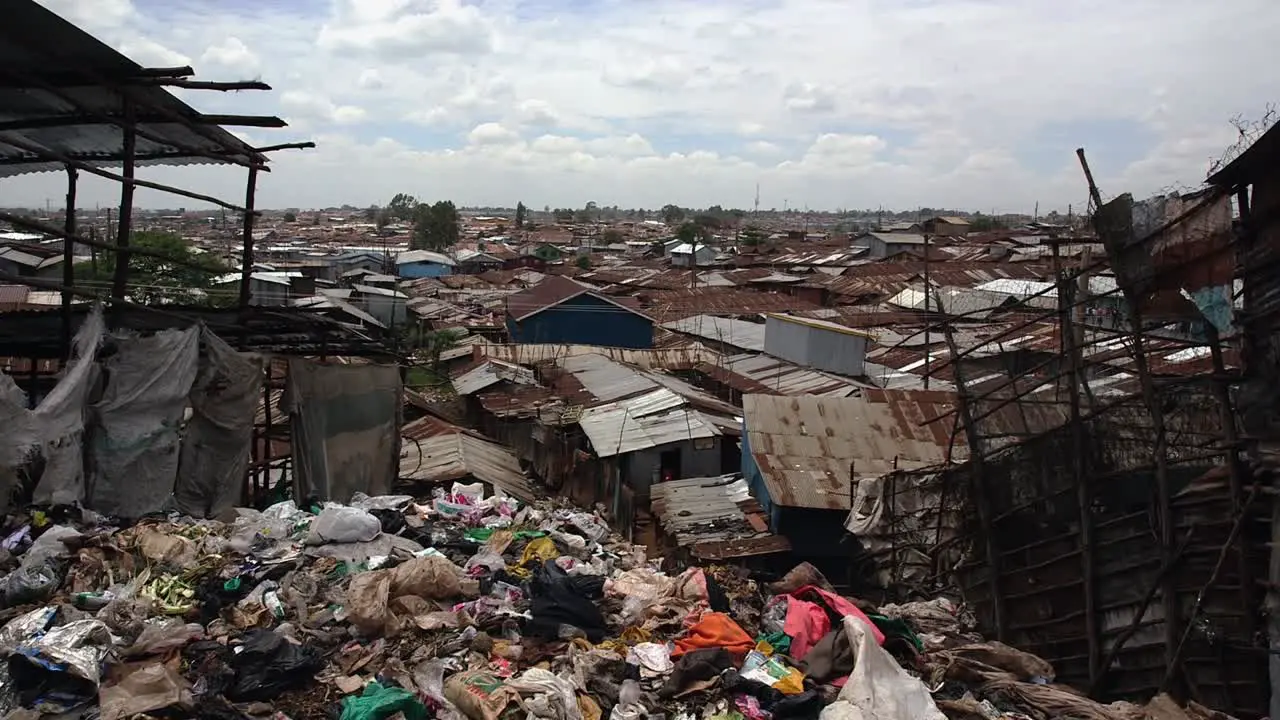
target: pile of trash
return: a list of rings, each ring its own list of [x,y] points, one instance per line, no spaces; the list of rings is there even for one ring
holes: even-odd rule
[[[944,599],[875,608],[838,594],[814,567],[804,563],[773,584],[761,584],[731,566],[664,570],[610,530],[598,514],[545,502],[530,506],[503,495],[486,496],[481,486],[456,485],[423,501],[409,496],[355,497],[349,505],[328,503],[303,510],[290,500],[261,510],[237,509],[227,523],[172,515],[121,526],[89,511],[67,507],[10,517],[12,527],[0,545],[0,653],[0,718],[133,718],[419,720],[428,718],[585,720],[655,718],[737,720],[915,720],[1073,717],[1103,720],[1205,719],[1225,717],[1158,697],[1146,706],[1099,704],[1054,683],[1050,663],[972,634],[972,617]]]

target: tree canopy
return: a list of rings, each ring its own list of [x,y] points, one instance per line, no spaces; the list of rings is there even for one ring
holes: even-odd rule
[[[518,231],[523,229],[526,221],[527,213],[527,209],[523,202],[518,202],[515,214],[515,229]]]
[[[670,226],[679,224],[685,217],[685,211],[681,208],[673,204],[669,204],[662,207],[660,214],[664,222]]]
[[[417,205],[413,214],[414,227],[411,245],[414,249],[440,250],[455,244],[459,238],[459,215],[453,201],[439,201],[431,205],[423,203]]]
[[[390,216],[401,221],[409,221],[415,217],[415,210],[420,204],[414,196],[404,193],[397,193],[385,207]]]
[[[208,302],[216,302],[221,299],[238,297],[238,290],[212,295],[202,292],[210,290],[216,277],[229,269],[217,259],[193,251],[191,246],[180,236],[170,233],[154,231],[134,231],[130,237],[130,247],[164,254],[166,259],[135,254],[129,255],[129,297],[136,302],[147,304],[174,303],[197,303],[203,298]],[[78,263],[72,268],[76,284],[98,290],[107,290],[111,285],[116,254],[112,251],[104,251],[97,260]]]

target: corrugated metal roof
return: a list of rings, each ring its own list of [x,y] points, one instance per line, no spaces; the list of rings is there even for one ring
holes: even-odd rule
[[[834,398],[745,395],[743,401],[747,441],[775,505],[840,510],[850,508],[850,466],[857,477],[878,477],[899,468],[928,467],[946,462],[951,436],[949,422],[926,422],[954,409],[955,394],[932,391],[893,391],[865,389],[861,397]],[[957,432],[951,456],[958,460],[965,456],[963,435]]]
[[[764,352],[765,324],[709,315],[697,315],[690,317],[665,323],[661,327],[672,331],[710,340],[744,350],[759,352]]]
[[[700,413],[687,407],[685,400],[670,390],[662,388],[645,394],[583,411],[579,425],[590,440],[597,455],[602,458],[694,439],[715,437],[722,434],[712,422]]]
[[[538,313],[577,297],[588,294],[617,307],[619,312],[630,312],[647,318],[649,317],[639,310],[638,303],[632,298],[611,297],[602,293],[598,289],[585,285],[567,277],[548,275],[532,287],[507,297],[507,312],[517,322],[522,321]]]
[[[103,87],[98,78],[125,84],[140,113],[152,112],[155,107],[185,118],[198,117],[197,112],[161,87],[130,82],[144,70],[139,65],[31,0],[12,0],[5,5],[5,22],[0,25],[0,66],[47,83],[96,114],[121,116],[124,101],[121,91]],[[147,121],[137,123],[140,130],[164,142],[140,136],[136,140],[137,165],[220,164],[219,155],[262,164],[267,159],[231,133],[215,125],[204,124],[194,128],[167,120],[163,122]],[[56,125],[0,133],[0,137],[29,143],[95,166],[120,165],[124,135],[118,126],[106,123]],[[52,92],[30,87],[0,88],[0,121],[82,116],[85,112]],[[0,144],[0,176],[64,169],[60,162],[45,162],[26,150]],[[216,156],[193,155],[179,145]]]
[[[693,546],[695,555],[712,554],[716,559],[761,554],[762,549],[766,552],[780,552],[790,549],[789,542],[767,532],[767,520],[757,500],[751,495],[746,481],[739,476],[728,475],[720,477],[684,479],[661,482],[651,486],[651,508],[663,531],[674,536],[678,547]],[[731,549],[727,543],[735,543]]]
[[[452,381],[455,392],[461,396],[471,395],[501,382],[510,382],[522,385],[539,385],[534,371],[523,366],[487,357],[480,365],[461,374]]]
[[[533,501],[535,494],[521,468],[519,461],[511,450],[502,445],[436,419],[428,417],[405,426],[402,431],[403,437],[399,475],[401,479],[431,482],[446,482],[471,477],[489,484],[525,501]]]
[[[750,392],[765,392],[782,395],[815,395],[835,397],[845,397],[857,393],[861,386],[849,379],[810,369],[767,355],[742,354],[724,358],[721,366],[727,371],[759,384],[763,389],[754,389]]]
[[[656,389],[659,385],[642,374],[636,369],[616,362],[600,354],[585,354],[564,358],[560,364],[563,369],[573,374],[586,390],[599,400],[606,402]]]
[[[397,254],[394,262],[398,265],[423,262],[443,265],[451,267],[456,266],[456,262],[447,255],[426,250],[411,250]]]

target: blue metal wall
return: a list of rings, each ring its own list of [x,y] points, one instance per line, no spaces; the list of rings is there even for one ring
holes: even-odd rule
[[[582,295],[531,316],[517,325],[508,317],[507,328],[513,342],[532,344],[546,343],[591,345],[640,349],[653,347],[653,325],[651,320],[590,295]]]
[[[741,471],[752,495],[760,504],[763,511],[769,518],[770,528],[777,528],[779,524],[781,507],[773,504],[772,499],[759,467],[754,458],[750,446],[746,421],[744,420],[742,428],[742,435],[740,443],[742,455],[741,460]]]
[[[452,267],[442,264],[427,262],[415,262],[411,263],[398,264],[396,270],[399,277],[411,278],[432,277],[437,277],[451,275],[453,271]]]

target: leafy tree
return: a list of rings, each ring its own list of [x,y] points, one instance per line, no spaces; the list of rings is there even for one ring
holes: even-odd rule
[[[970,219],[969,223],[971,232],[985,232],[1003,229],[1007,229],[1007,224],[1002,221],[998,218],[980,213],[975,213]]]
[[[609,228],[602,233],[602,240],[607,244],[615,244],[625,242],[625,237],[621,232],[615,228]]]
[[[401,221],[408,221],[414,218],[416,209],[420,206],[417,200],[414,196],[404,193],[397,193],[387,205],[387,209],[392,217]]]
[[[580,269],[585,270],[589,270],[591,266],[591,258],[587,255],[580,255],[576,261],[576,266]]]
[[[710,235],[707,227],[696,222],[684,222],[678,229],[676,235],[683,243],[694,245],[701,244],[705,244]]]
[[[709,212],[695,215],[694,222],[701,227],[708,229],[718,229],[723,225],[720,216]]]
[[[134,254],[129,255],[129,296],[137,302],[147,304],[171,302],[192,303],[200,295],[191,291],[210,291],[215,277],[228,271],[227,267],[214,258],[193,252],[191,246],[180,236],[170,233],[154,231],[136,231],[131,234],[130,247],[164,254],[166,259]],[[78,263],[73,268],[76,284],[104,290],[110,287],[113,277],[116,253],[106,250],[95,263],[91,261]],[[228,291],[215,291],[225,299],[238,297],[238,286]],[[220,298],[205,294],[207,301],[211,303]]]
[[[664,205],[660,212],[662,219],[669,226],[678,224],[685,219],[685,211],[679,207],[673,204]]]
[[[296,213],[292,212],[286,212],[283,216],[284,222],[289,223],[294,223],[297,221],[297,217]]]
[[[544,213],[550,213],[551,209],[549,205],[544,205]]]
[[[575,211],[567,208],[558,208],[552,212],[557,223],[564,223],[573,222],[575,215]]]
[[[755,225],[748,225],[742,232],[739,240],[741,244],[749,246],[758,246],[765,240],[767,236],[764,231]]]
[[[518,202],[515,215],[515,227],[517,231],[522,230],[526,221],[527,209],[522,202]]]
[[[416,206],[413,216],[414,227],[411,245],[415,249],[423,249],[438,250],[446,248],[456,243],[459,237],[459,216],[455,205],[450,201],[439,201],[432,205],[422,203]]]

